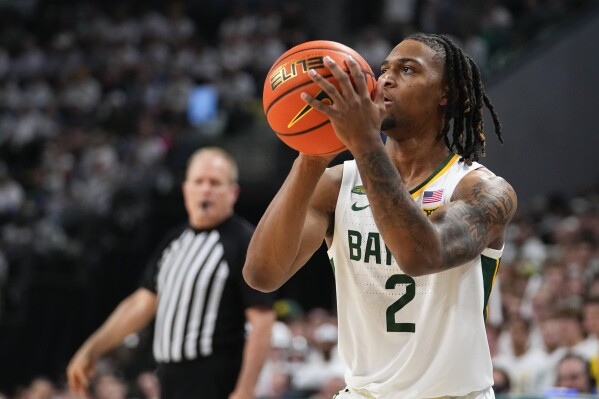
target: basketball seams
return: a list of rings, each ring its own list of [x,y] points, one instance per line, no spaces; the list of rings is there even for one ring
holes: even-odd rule
[[[275,132],[277,135],[285,137],[290,137],[297,136],[308,133],[315,130],[320,128],[330,123],[330,122],[329,118],[322,123],[318,125],[316,125],[308,129],[302,131],[291,133],[284,133],[276,131]]]
[[[269,71],[267,75],[270,75],[271,72],[276,69],[275,66],[279,67],[279,65],[287,59],[291,57],[300,53],[309,51],[326,50],[330,51],[347,56],[352,56],[355,60],[356,58],[355,54],[349,53],[346,51],[341,50],[337,48],[331,47],[330,48],[324,47],[309,47],[311,48],[306,48],[298,50],[294,52],[283,56],[275,62]]]
[[[338,47],[333,47],[335,46],[328,47],[324,44],[317,45],[319,47],[314,47],[302,48],[290,53],[289,54],[285,53],[278,58],[273,64],[267,74],[268,77],[273,70],[282,62],[288,58],[292,56],[305,51],[322,50],[328,50],[332,51],[346,55],[351,55],[354,59],[356,54],[354,50],[344,45],[340,44],[341,43],[336,43]],[[340,49],[339,46],[347,47],[347,49]],[[292,49],[288,50],[291,51]]]
[[[273,65],[270,69],[267,74],[267,81],[273,71],[281,67],[280,64],[288,58],[294,55],[304,52],[308,51],[321,50],[328,50],[340,54],[347,56],[352,56],[360,66],[361,71],[366,74],[370,75],[374,77],[374,73],[369,72],[371,69],[369,65],[364,66],[358,57],[361,57],[355,53],[354,54],[332,47],[329,48],[325,47],[311,47],[309,48],[304,48],[284,56],[280,57]]]
[[[300,88],[304,87],[313,83],[311,80],[307,80],[307,81],[295,86],[280,94],[275,98],[273,99],[265,110],[265,114],[267,117],[270,110],[274,104],[290,93]],[[374,82],[376,82],[376,78],[374,74],[368,71],[362,69],[361,71],[366,75],[371,77]],[[322,75],[323,78],[328,79],[334,76],[330,74],[328,75]],[[374,83],[372,90],[376,87],[376,83]],[[343,70],[347,73],[350,72]]]
[[[306,91],[320,100],[329,103],[333,102],[323,91],[318,89],[307,73],[309,69],[317,69],[321,73],[322,78],[340,88],[338,83],[328,67],[324,65],[323,58],[327,55],[331,56],[351,78],[351,71],[346,66],[344,59],[350,57],[356,60],[359,70],[364,74],[367,88],[371,93],[376,87],[376,77],[369,64],[354,49],[334,41],[321,40],[303,43],[289,50],[277,59],[269,70],[264,83],[263,96],[263,107],[268,123],[279,139],[295,150],[306,154],[319,155],[337,154],[345,149],[344,145],[340,142],[331,126],[330,120],[320,113],[309,112],[313,109],[300,99],[299,92]]]

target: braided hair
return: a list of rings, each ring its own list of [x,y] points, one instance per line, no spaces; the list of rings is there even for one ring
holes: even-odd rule
[[[503,143],[501,127],[497,114],[484,89],[480,72],[475,62],[447,37],[442,35],[423,33],[414,33],[405,38],[418,41],[430,47],[435,53],[434,59],[444,63],[445,79],[448,86],[448,102],[444,119],[444,124],[441,135],[450,151],[455,151],[461,156],[460,160],[469,165],[485,155],[485,142],[486,138],[483,129],[483,103],[488,109],[492,117],[496,134],[500,142]],[[450,123],[453,119],[452,138],[449,138]]]

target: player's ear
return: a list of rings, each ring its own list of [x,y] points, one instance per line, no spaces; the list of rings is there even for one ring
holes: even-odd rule
[[[441,93],[439,101],[439,105],[442,106],[446,106],[448,102],[449,88],[447,85],[444,85],[441,90]]]

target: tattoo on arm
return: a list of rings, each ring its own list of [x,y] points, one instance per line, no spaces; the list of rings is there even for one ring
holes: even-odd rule
[[[432,228],[427,222],[423,213],[418,207],[410,195],[396,169],[383,152],[373,152],[365,155],[360,161],[361,170],[366,171],[363,182],[368,192],[377,192],[376,197],[369,195],[369,200],[378,211],[374,214],[376,222],[380,230],[398,228],[404,230],[412,237],[417,250],[421,252],[429,251],[437,243],[432,234]]]
[[[515,211],[515,205],[513,189],[509,185],[497,184],[492,186],[485,182],[480,182],[473,186],[471,198],[454,203],[451,207],[442,211],[438,215],[434,215],[436,220],[440,221],[439,225],[442,233],[444,257],[449,264],[458,264],[474,258],[488,245],[492,231],[495,227],[503,227],[509,222]]]
[[[472,188],[468,198],[453,202],[451,206],[436,211],[431,217],[427,218],[411,197],[396,169],[383,152],[372,152],[355,159],[358,163],[369,198],[377,225],[381,231],[400,230],[411,237],[413,249],[421,253],[428,253],[442,248],[442,255],[445,265],[455,266],[475,258],[492,240],[492,235],[501,229],[510,221],[516,209],[516,197],[512,187],[500,178],[493,178],[478,182]]]

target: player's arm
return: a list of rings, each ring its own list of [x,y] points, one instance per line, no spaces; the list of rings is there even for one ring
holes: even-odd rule
[[[514,215],[517,207],[516,195],[512,187],[505,180],[486,171],[473,171],[462,179],[455,191],[452,202],[439,208],[428,219],[416,204],[403,184],[396,169],[383,151],[374,151],[356,158],[362,174],[375,220],[386,244],[404,271],[409,275],[418,276],[437,272],[457,266],[475,258],[487,247],[501,248],[507,225]]]
[[[93,374],[95,360],[117,346],[124,340],[126,336],[143,328],[152,320],[156,312],[156,294],[144,288],[139,288],[120,303],[101,326],[84,342],[71,359],[67,367],[67,377],[70,388],[77,395],[86,397],[86,389]]]
[[[441,257],[445,260],[441,264],[440,269],[452,267],[463,263],[476,257],[487,247],[501,249],[504,243],[507,226],[515,214],[517,207],[517,196],[512,186],[502,178],[494,175],[484,168],[469,173],[461,180],[453,194],[452,202],[440,208],[431,215],[430,220],[435,225],[441,240]]]
[[[310,106],[326,115],[335,129],[337,135],[354,156],[364,184],[375,221],[383,239],[404,272],[416,276],[445,270],[472,259],[486,247],[501,241],[506,228],[516,209],[516,196],[512,187],[502,179],[480,171],[473,172],[463,179],[458,188],[454,203],[436,211],[430,219],[426,217],[420,208],[411,197],[397,169],[391,161],[379,137],[381,122],[380,105],[383,100],[382,87],[384,80],[379,80],[374,94],[369,94],[362,72],[355,61],[350,59],[346,61],[353,78],[353,86],[348,76],[333,60],[324,59],[342,90],[338,89],[312,69],[309,76],[332,98],[333,105],[326,104],[305,93],[301,96]]]
[[[244,278],[251,287],[263,291],[273,291],[281,286],[304,265],[322,244],[330,226],[340,185],[341,166],[326,169],[331,158],[309,156],[301,154],[296,159],[287,178],[261,218],[250,242],[243,271]]]
[[[272,328],[275,320],[275,313],[271,308],[259,307],[250,307],[245,311],[246,317],[251,327],[251,330],[245,344],[241,369],[239,375],[234,392],[229,397],[229,399],[253,399],[256,386],[262,368],[270,351],[270,341]]]

